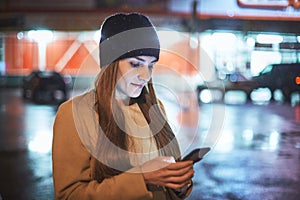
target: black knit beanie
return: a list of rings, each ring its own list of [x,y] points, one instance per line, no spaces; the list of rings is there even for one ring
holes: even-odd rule
[[[153,25],[147,17],[141,14],[137,13],[123,14],[125,13],[120,13],[113,15],[106,18],[101,27],[101,36],[99,45],[100,61],[100,67],[106,66],[115,61],[120,60],[126,58],[140,56],[153,56],[159,59],[160,45],[157,33]]]

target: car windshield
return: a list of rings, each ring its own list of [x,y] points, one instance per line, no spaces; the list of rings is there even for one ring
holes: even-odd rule
[[[269,65],[265,67],[260,73],[260,74],[264,74],[268,73],[272,70],[273,66],[271,65]]]

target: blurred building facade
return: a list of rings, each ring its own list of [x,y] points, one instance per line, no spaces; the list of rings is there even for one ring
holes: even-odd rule
[[[166,55],[161,64],[171,66],[181,73],[190,75],[199,71],[209,80],[231,73],[240,72],[249,77],[258,73],[268,64],[300,61],[300,8],[298,0],[263,1],[229,0],[220,1],[216,0],[163,0],[147,0],[143,1],[133,0],[69,0],[65,1],[59,0],[48,1],[44,0],[37,1],[31,0],[2,0],[0,6],[0,74],[8,76],[23,76],[34,70],[53,70],[65,74],[76,75],[81,74],[85,75],[94,74],[98,64],[98,45],[100,25],[107,15],[117,12],[140,12],[148,15],[158,28]]]

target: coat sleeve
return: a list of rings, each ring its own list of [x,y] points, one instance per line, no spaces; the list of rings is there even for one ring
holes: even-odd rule
[[[53,142],[52,151],[53,175],[55,199],[78,199],[82,200],[89,199],[107,199],[105,200],[116,199],[120,200],[125,199],[152,199],[152,193],[147,190],[142,174],[125,172],[121,174],[105,180],[100,183],[95,180],[92,180],[91,175],[91,155],[85,148],[81,142],[75,127],[72,111],[72,101],[68,101],[60,106],[57,112],[53,128]]]

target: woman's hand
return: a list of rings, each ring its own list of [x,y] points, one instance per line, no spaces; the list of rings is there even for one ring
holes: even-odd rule
[[[190,183],[192,178],[194,174],[193,166],[193,162],[191,161],[186,161],[180,162],[170,163],[170,159],[175,159],[171,157],[158,157],[154,159],[149,161],[142,165],[142,171],[145,182],[153,185],[157,185],[167,187],[172,189],[177,190],[186,186]]]

